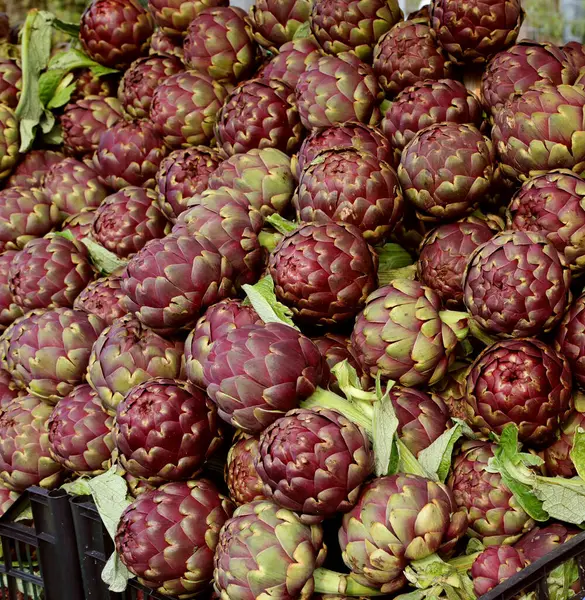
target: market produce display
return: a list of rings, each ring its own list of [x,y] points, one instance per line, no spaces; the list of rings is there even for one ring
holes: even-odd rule
[[[437,0],[405,19],[397,0],[257,0],[248,13],[224,0],[90,0],[79,23],[65,23],[46,11],[31,11],[9,56],[0,56],[0,518],[30,485],[93,496],[116,549],[102,578],[117,593],[135,577],[145,599],[150,591],[175,599],[262,600],[340,600],[375,597],[409,600],[475,600],[576,536],[585,519],[585,47],[517,39],[524,14],[519,0]],[[566,600],[581,590],[576,562],[572,561],[547,573],[550,598]],[[55,29],[70,41],[50,47]]]

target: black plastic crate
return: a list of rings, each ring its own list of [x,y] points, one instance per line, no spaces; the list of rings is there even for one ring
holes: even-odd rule
[[[0,600],[84,600],[84,595],[77,553],[75,534],[68,494],[62,490],[49,491],[36,487],[32,487],[20,497],[0,519],[0,536],[2,555],[0,562]],[[29,503],[33,519],[16,520]]]

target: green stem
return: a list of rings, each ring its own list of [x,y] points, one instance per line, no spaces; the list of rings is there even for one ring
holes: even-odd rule
[[[469,321],[469,330],[472,336],[487,346],[490,346],[496,342],[497,340],[482,330],[478,324],[476,323],[474,319],[470,318]]]
[[[452,559],[448,561],[448,564],[454,567],[459,572],[468,573],[466,572],[470,571],[475,561],[482,552],[477,552],[472,554],[460,556]]]
[[[429,475],[421,465],[417,459],[403,442],[397,436],[396,441],[399,452],[400,460],[400,472],[416,475],[427,478],[429,478]]]
[[[285,235],[294,231],[299,227],[298,223],[290,221],[284,218],[277,213],[274,213],[266,218],[266,222],[270,224],[277,231],[282,234]]]
[[[386,595],[378,589],[368,587],[360,584],[350,575],[336,572],[321,568],[317,568],[314,573],[315,589],[316,593],[335,595],[354,596],[360,597],[367,596],[383,596]]]
[[[278,244],[282,239],[283,236],[279,233],[262,230],[258,236],[258,240],[261,246],[271,252],[275,249]]]

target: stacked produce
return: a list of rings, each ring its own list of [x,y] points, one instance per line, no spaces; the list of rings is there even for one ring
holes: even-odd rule
[[[78,38],[50,58],[40,19],[62,28],[48,13],[31,13],[24,27],[20,58],[0,60],[0,511],[31,485],[79,491],[86,483],[97,496],[101,482],[115,480],[122,491],[115,540],[117,573],[170,598],[215,597],[225,600],[385,597],[474,599],[570,539],[585,522],[585,293],[585,74],[585,48],[516,40],[524,17],[519,0],[436,0],[405,21],[396,0],[258,0],[248,13],[219,0],[92,0],[81,18]],[[550,573],[548,584],[560,600],[579,591],[578,573],[570,566]]]

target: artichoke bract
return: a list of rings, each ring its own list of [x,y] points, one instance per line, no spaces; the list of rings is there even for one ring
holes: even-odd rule
[[[208,75],[215,80],[235,83],[248,77],[254,71],[256,64],[257,47],[248,34],[246,24],[246,13],[240,8],[235,6],[209,8],[202,10],[191,22],[183,45],[184,51],[184,61],[189,68]]]
[[[273,78],[282,80],[290,86],[294,88],[300,75],[313,63],[323,55],[320,45],[311,37],[298,39],[288,42],[279,48],[279,53],[270,60],[264,67],[262,71],[262,77],[269,79]],[[258,6],[259,2],[254,5]]]
[[[0,331],[5,329],[16,319],[23,315],[23,311],[21,306],[15,302],[9,287],[9,270],[12,262],[18,254],[17,252],[8,250],[0,254]]]
[[[495,124],[492,133],[492,139],[499,153],[505,175],[522,180],[548,172],[553,169],[566,168],[581,174],[585,172],[585,146],[583,142],[585,126],[583,124],[585,117],[585,88],[580,85],[566,85],[552,86],[548,84],[537,83],[522,94],[514,94],[494,117]]]
[[[524,555],[514,547],[502,545],[500,546],[492,546],[483,551],[475,560],[471,570],[471,574],[475,594],[479,597],[488,592],[499,584],[516,574],[527,566],[528,562]]]
[[[478,247],[491,239],[496,234],[487,222],[473,217],[469,217],[456,223],[440,225],[425,236],[420,248],[419,258],[417,264],[417,275],[420,282],[434,290],[440,297],[444,306],[453,309],[463,308],[463,276],[470,256]]]
[[[325,151],[340,148],[353,149],[357,152],[373,154],[380,161],[392,163],[392,150],[389,142],[379,129],[356,122],[349,122],[341,125],[314,131],[304,140],[298,152],[293,158],[293,168],[298,179],[303,171],[319,154]]]
[[[138,0],[92,0],[81,17],[79,38],[84,49],[90,58],[107,67],[122,69],[147,52],[151,35],[154,29],[154,23],[152,17],[148,11],[144,9]]]
[[[564,258],[544,236],[536,233],[520,231],[507,231],[496,235],[474,251],[469,260],[463,279],[464,303],[471,316],[480,327],[490,334],[505,337],[528,337],[552,330],[561,320],[570,302],[570,290],[571,274]]]
[[[312,597],[314,586],[313,572],[324,562],[326,553],[321,525],[304,525],[295,513],[266,500],[259,500],[237,508],[233,516],[225,525],[220,534],[214,561],[214,588],[221,600],[247,600],[258,597],[265,591],[282,600],[307,600]]]
[[[263,79],[259,78],[242,82],[229,94],[218,114],[215,132],[218,144],[226,156],[243,153],[255,148],[276,148],[288,154],[294,153],[300,145],[303,135],[303,130],[295,102],[293,89],[286,83],[273,79]]]
[[[431,0],[430,19],[439,41],[453,60],[460,64],[483,64],[492,56],[514,44],[518,36],[524,16],[520,0],[471,0],[462,5],[459,0]]]
[[[301,519],[311,522],[349,511],[357,502],[361,486],[373,471],[374,459],[367,434],[362,428],[334,410],[321,408],[313,410],[295,408],[262,432],[259,442],[259,453],[254,462],[258,474],[264,483],[264,494],[281,506],[301,514]]]
[[[573,84],[577,76],[577,70],[569,63],[565,54],[555,45],[548,43],[538,43],[525,40],[498,54],[490,62],[482,77],[481,86],[481,94],[483,103],[486,109],[495,115],[497,111],[502,109],[507,100],[515,93],[524,93],[536,82],[549,83],[553,85],[568,84]]]
[[[383,130],[389,141],[394,154],[393,162],[398,165],[403,150],[412,140],[417,133],[429,126],[444,122],[449,122],[463,124],[472,124],[479,128],[483,120],[482,108],[479,100],[458,81],[450,79],[421,81],[401,91],[387,109],[382,124]]]
[[[243,193],[251,207],[259,211],[265,217],[277,212],[284,213],[289,207],[295,188],[295,180],[291,170],[291,159],[283,152],[275,148],[251,149],[247,153],[236,154],[221,163],[218,167],[210,176],[208,182],[208,188],[214,190],[224,187],[232,188],[237,191]]]
[[[464,535],[467,524],[465,513],[457,508],[450,489],[444,484],[409,474],[400,474],[372,480],[363,488],[356,506],[344,516],[339,533],[339,540],[345,564],[350,568],[359,584],[375,586],[385,593],[391,593],[403,587],[406,582],[403,571],[411,561],[425,558],[436,552],[445,551]]]
[[[311,7],[310,0],[259,0],[250,6],[249,17],[251,23],[254,39],[265,48],[282,51],[282,46],[286,43],[292,41],[298,28],[308,20]]]
[[[468,535],[480,539],[484,545],[512,544],[519,539],[521,535],[531,530],[536,524],[519,504],[512,492],[503,481],[500,474],[488,472],[488,462],[494,455],[495,444],[478,441],[465,441],[459,454],[455,459],[452,472],[449,481],[457,506],[466,511],[469,525]]]
[[[573,527],[568,527],[560,523],[554,523],[544,527],[536,527],[520,539],[515,545],[515,549],[521,552],[526,559],[531,562],[538,560],[582,531]]]
[[[233,506],[229,500],[219,493],[215,486],[207,480],[168,483],[155,490],[144,492],[125,510],[119,522],[115,538],[116,549],[121,560],[131,572],[139,578],[140,583],[165,595],[189,598],[207,590],[213,578],[213,559],[222,526],[232,514]]]
[[[17,162],[20,142],[19,126],[14,111],[6,105],[0,105],[0,181],[6,179],[11,173]]]
[[[312,32],[327,54],[337,54],[348,51],[354,53],[362,60],[370,62],[374,46],[382,35],[396,26],[404,17],[397,0],[378,0],[368,3],[363,3],[356,0],[344,0],[341,2],[331,3],[320,1],[313,2],[310,17],[310,24]]]
[[[259,442],[257,438],[244,436],[231,446],[227,457],[225,471],[225,478],[230,494],[230,498],[239,506],[258,500],[264,499],[263,486],[263,482],[256,469],[254,462],[259,455]]]
[[[108,470],[111,464],[111,456],[114,449],[114,441],[112,432],[113,420],[103,409],[100,401],[94,390],[87,384],[78,385],[68,396],[60,400],[51,414],[48,423],[49,438],[51,457],[66,469],[80,475],[93,476],[98,475]]]
[[[35,310],[16,320],[6,331],[2,338],[2,363],[5,369],[9,371],[17,385],[49,403],[54,404],[67,395],[84,380],[93,346],[106,324],[98,317],[85,312],[66,308],[58,308],[50,310]]]
[[[404,279],[396,279],[389,285],[380,288],[367,297],[365,309],[357,318],[351,340],[357,358],[364,370],[375,376],[379,373],[384,378],[391,379],[407,387],[436,383],[442,379],[454,358],[459,336],[465,333],[466,321],[456,313],[457,320],[452,323],[449,314],[442,311],[440,299],[437,293],[418,282]]]
[[[141,383],[131,389],[117,408],[114,435],[118,460],[123,469],[131,475],[154,485],[170,481],[193,479],[207,458],[213,455],[222,442],[222,436],[218,426],[217,409],[205,393],[191,384],[170,379],[154,378]]]
[[[291,308],[296,319],[306,323],[330,325],[352,320],[363,307],[369,294],[375,290],[377,285],[377,256],[366,242],[356,227],[330,221],[323,224],[305,224],[283,238],[269,258],[269,271],[274,281],[275,291],[277,299]]]
[[[585,180],[568,170],[556,170],[529,180],[523,184],[522,188],[515,194],[508,208],[508,229],[524,231],[531,231],[543,234],[565,258],[572,271],[581,273],[585,268],[585,240],[583,236],[585,225]]]
[[[558,438],[541,453],[545,463],[546,474],[553,477],[571,478],[577,475],[576,468],[570,455],[572,451],[575,434],[578,429],[585,427],[585,413],[579,412],[576,409],[563,424]]]
[[[578,71],[581,71],[585,66],[585,46],[579,42],[573,41],[564,45],[561,49],[566,57],[568,62],[572,67]]]
[[[235,299],[226,299],[209,307],[189,335],[185,343],[185,367],[187,379],[194,384],[205,389],[207,384],[203,376],[203,366],[215,341],[222,338],[231,331],[247,325],[261,324],[262,321],[252,306],[243,305],[241,300]]]
[[[403,198],[397,174],[389,164],[362,150],[338,148],[321,152],[314,160],[306,165],[300,176],[299,184],[294,197],[294,203],[299,219],[304,222],[326,223],[332,220],[356,226],[362,233],[365,240],[373,245],[383,242],[387,239],[403,215]]]
[[[129,186],[107,197],[96,210],[92,226],[92,235],[95,240],[108,250],[121,257],[127,257],[137,252],[145,246],[148,241],[161,238],[170,233],[171,227],[165,216],[159,208],[158,196],[154,190],[139,187]]]
[[[76,240],[82,240],[82,239],[90,236],[92,231],[93,222],[95,218],[96,210],[95,208],[84,208],[81,212],[67,218],[61,225],[61,231],[69,231]]]
[[[160,84],[155,91],[151,105],[150,118],[156,130],[163,138],[165,143],[169,148],[174,149],[207,144],[213,140],[217,113],[222,106],[227,95],[227,91],[224,86],[207,75],[193,70],[173,74]]]
[[[48,423],[52,408],[34,396],[29,395],[16,399],[7,407],[0,411],[0,478],[5,488],[17,492],[24,492],[28,487],[36,485],[49,489],[59,486],[62,475],[62,465],[52,458],[50,450]]]
[[[575,300],[560,325],[556,334],[555,347],[559,351],[566,357],[569,362],[573,376],[580,387],[585,387],[585,295],[582,295]]]
[[[82,69],[76,73],[75,88],[71,96],[72,102],[91,96],[112,97],[116,95],[118,79],[115,75],[98,77],[97,75],[94,75],[90,69]]]
[[[401,22],[380,38],[374,50],[373,68],[385,92],[391,97],[395,96],[405,89],[423,80],[438,80],[448,77],[450,73],[451,64],[446,58],[442,49],[437,42],[435,34],[426,22],[418,20]]]
[[[134,316],[128,315],[114,321],[112,325],[104,330],[92,348],[87,369],[87,381],[97,393],[105,410],[111,415],[115,415],[117,406],[134,386],[155,377],[179,378],[181,373],[182,344],[166,340],[157,334],[142,326]]]
[[[11,490],[3,485],[0,485],[0,517],[4,515],[8,510],[16,501],[20,496],[20,492],[15,492]]]
[[[98,149],[99,143],[103,134],[124,119],[122,104],[114,97],[89,96],[66,106],[61,117],[61,124],[64,146],[69,153],[78,156],[91,154]]]
[[[40,187],[44,176],[50,169],[54,165],[62,161],[66,157],[60,152],[49,150],[31,150],[24,155],[14,170],[12,174],[6,183],[6,188],[11,187],[22,187],[26,188],[35,187]]]
[[[9,374],[2,368],[0,368],[0,409],[6,408],[13,400],[26,394],[26,393],[17,386]]]
[[[124,107],[125,111],[132,117],[136,119],[143,119],[148,117],[154,92],[158,85],[168,77],[184,70],[184,66],[179,59],[173,57],[152,56],[141,58],[132,63],[123,76],[118,89],[118,98]]]
[[[126,313],[121,304],[121,300],[124,296],[121,285],[122,278],[119,276],[110,276],[97,279],[87,285],[82,292],[78,295],[73,304],[73,308],[77,310],[82,310],[94,314],[102,319],[107,325],[111,325],[113,321],[125,315]]]
[[[95,272],[90,262],[86,247],[81,242],[67,239],[59,235],[50,235],[44,238],[32,240],[26,244],[24,248],[12,261],[9,272],[9,287],[15,301],[26,312],[35,309],[65,307],[72,307],[75,299],[88,283],[94,279]]]
[[[224,6],[228,4],[228,0],[148,0],[148,7],[156,23],[159,27],[158,31],[171,38],[179,40],[179,45],[182,38],[185,34],[191,21],[205,8],[217,6]]]
[[[214,343],[204,364],[203,376],[207,384],[207,392],[217,405],[220,417],[226,421],[248,433],[260,432],[290,410],[297,407],[300,401],[311,396],[323,379],[325,367],[320,353],[310,339],[291,327],[278,323],[269,323],[265,325],[254,324],[236,328]]]
[[[184,52],[182,46],[182,38],[174,37],[170,37],[164,33],[162,29],[156,29],[151,39],[149,54],[163,56],[179,58],[182,61],[184,57]],[[167,2],[169,0],[162,0],[163,2]],[[185,4],[189,4],[189,2],[185,2]],[[188,23],[184,26],[187,27]]]
[[[337,56],[323,56],[307,67],[297,80],[295,91],[298,109],[302,125],[310,130],[323,128],[352,121],[375,125],[380,121],[379,103],[383,100],[383,92],[371,68],[354,55],[345,52]]]
[[[488,347],[477,357],[470,370],[467,379],[467,421],[476,429],[487,435],[492,432],[499,434],[508,423],[515,423],[519,429],[519,440],[531,446],[544,447],[553,440],[562,423],[568,416],[572,407],[572,379],[568,361],[564,356],[539,340],[527,338],[519,340],[505,340]]]
[[[156,188],[159,206],[170,221],[174,222],[179,215],[186,210],[189,198],[206,190],[211,176],[221,163],[219,154],[215,150],[202,146],[174,151],[162,161],[156,176]]]
[[[22,84],[22,71],[15,60],[8,58],[2,58],[0,61],[0,104],[5,105],[13,109],[17,107],[20,95]]]
[[[446,220],[459,218],[472,211],[476,205],[492,191],[498,173],[495,149],[490,140],[481,133],[474,125],[454,123],[439,123],[430,126],[416,134],[404,149],[398,169],[398,175],[406,200],[412,203],[421,217],[433,220]]]

